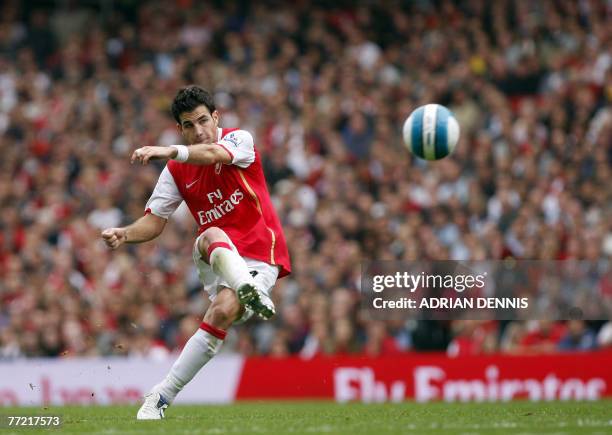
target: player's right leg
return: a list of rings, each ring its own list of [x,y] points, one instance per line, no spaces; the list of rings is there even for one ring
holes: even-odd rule
[[[137,420],[164,419],[164,411],[174,400],[176,396],[193,378],[205,364],[209,362],[218,352],[226,335],[227,330],[235,320],[241,319],[246,309],[239,302],[235,292],[228,288],[223,288],[217,292],[211,305],[208,309],[198,330],[188,341],[164,380],[158,384],[145,396],[145,400],[137,414]]]
[[[211,266],[214,272],[226,282],[228,286],[236,291],[240,303],[248,307],[265,320],[270,319],[275,313],[274,304],[267,294],[257,287],[256,283],[251,274],[245,260],[241,257],[225,232],[217,227],[211,227],[203,232],[197,239],[197,248],[202,260]]]

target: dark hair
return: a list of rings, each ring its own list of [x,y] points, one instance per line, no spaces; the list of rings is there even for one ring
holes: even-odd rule
[[[216,110],[216,109],[213,97],[207,90],[195,85],[190,85],[180,89],[174,99],[171,108],[172,114],[176,121],[180,124],[180,115],[185,112],[190,112],[200,105],[205,105],[211,114]]]

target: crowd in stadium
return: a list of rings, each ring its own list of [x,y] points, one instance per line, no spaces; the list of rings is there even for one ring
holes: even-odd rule
[[[79,7],[70,1],[57,8],[8,0],[0,5],[0,358],[120,354],[160,358],[180,348],[196,329],[207,305],[190,256],[197,227],[187,210],[180,208],[157,241],[109,251],[100,240],[101,229],[127,224],[140,217],[163,165],[130,166],[129,156],[137,146],[181,143],[168,106],[178,88],[192,82],[213,90],[223,125],[252,131],[291,252],[293,274],[277,283],[273,295],[279,314],[270,322],[253,321],[231,329],[223,351],[280,356],[360,353],[383,356],[406,351],[440,350],[454,356],[493,352],[534,353],[612,346],[612,324],[575,319],[565,322],[424,321],[370,320],[361,314],[359,295],[361,260],[518,259],[609,261],[612,256],[612,2],[590,0],[368,2],[331,7],[309,2],[198,2],[192,1],[114,2],[110,11],[101,2]],[[434,101],[452,109],[462,129],[455,155],[433,164],[413,158],[402,145],[401,126],[412,109]],[[612,304],[612,282],[601,282],[602,301]]]

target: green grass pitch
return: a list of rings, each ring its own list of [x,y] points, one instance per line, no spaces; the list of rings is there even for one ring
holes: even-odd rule
[[[253,402],[219,406],[174,406],[169,408],[163,421],[141,422],[134,420],[138,406],[81,407],[21,408],[0,408],[0,415],[38,415],[61,414],[64,421],[61,428],[43,430],[47,433],[68,434],[253,434],[431,434],[543,434],[612,434],[612,401],[594,402],[546,402],[476,403],[457,404],[441,403],[418,404],[409,402],[400,404],[337,404],[329,402]],[[0,432],[17,434],[34,433],[27,429],[8,429],[4,427]]]

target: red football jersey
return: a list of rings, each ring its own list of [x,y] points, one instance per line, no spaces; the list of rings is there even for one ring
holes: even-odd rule
[[[260,157],[254,146],[251,134],[244,130],[234,129],[218,129],[218,139],[217,144],[225,148],[232,157],[232,164],[199,165],[169,161],[162,172],[154,191],[146,206],[146,211],[167,219],[184,200],[199,226],[199,233],[211,227],[217,227],[225,231],[243,257],[247,257],[280,266],[279,278],[290,273],[290,261],[286,242],[279,219],[270,198],[262,168]]]

